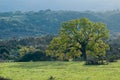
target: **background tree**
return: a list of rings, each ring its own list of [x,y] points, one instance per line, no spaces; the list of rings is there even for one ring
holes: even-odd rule
[[[11,57],[9,57],[10,53],[8,49],[5,47],[1,47],[0,45],[0,60],[7,60]]]
[[[27,37],[19,39],[15,38],[8,40],[1,40],[0,43],[0,59],[5,61],[6,60],[14,61],[18,61],[25,55],[29,53],[34,53],[39,50],[45,53],[46,48],[48,44],[49,44],[53,37],[53,35],[45,35],[47,36],[33,37]],[[52,58],[51,58],[51,60],[56,60]],[[47,56],[46,59],[44,60],[48,60],[47,58],[48,58]]]
[[[83,60],[87,60],[88,56],[88,55],[93,57],[104,56],[105,56],[106,50],[110,49],[109,48],[109,47],[106,43],[106,41],[109,37],[109,31],[107,29],[105,24],[98,22],[93,22],[89,20],[86,18],[81,18],[83,19],[79,19],[68,21],[69,22],[64,22],[61,27],[59,33],[59,37],[53,39],[53,40],[49,46],[46,52],[51,55],[51,54],[55,55],[54,54],[64,55],[64,57],[70,55],[73,58],[77,54],[81,55],[81,56]],[[57,48],[55,47],[58,46]],[[68,55],[66,55],[67,53]]]
[[[116,33],[118,34],[115,34],[109,42],[110,46],[110,51],[107,51],[107,54],[106,54],[108,61],[112,62],[117,60],[120,59],[120,42],[119,44],[120,40],[120,33]]]

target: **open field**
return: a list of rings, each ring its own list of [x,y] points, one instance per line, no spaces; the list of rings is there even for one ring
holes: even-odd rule
[[[52,75],[54,79],[50,79],[53,80],[120,80],[120,61],[112,63],[111,63],[108,65],[88,65],[90,66],[84,65],[84,62],[23,62],[25,63],[18,62],[4,63],[0,63],[0,76],[11,79],[12,80],[51,80],[49,79]]]

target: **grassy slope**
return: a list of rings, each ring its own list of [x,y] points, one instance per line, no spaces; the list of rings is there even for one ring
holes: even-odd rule
[[[110,63],[109,65],[102,65],[94,66],[96,65],[85,66],[83,62],[35,62],[19,63],[0,63],[0,76],[6,77],[11,79],[14,80],[48,80],[52,75],[55,79],[56,80],[120,80],[120,61],[114,63]]]

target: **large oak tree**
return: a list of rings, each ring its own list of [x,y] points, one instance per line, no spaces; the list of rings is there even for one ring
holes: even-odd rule
[[[105,51],[109,49],[109,45],[105,42],[108,40],[109,36],[109,30],[107,29],[105,24],[100,22],[93,22],[86,18],[84,18],[80,19],[72,20],[62,23],[59,33],[59,36],[53,39],[48,47],[46,51],[48,55],[50,55],[58,57],[58,58],[63,60],[68,59],[75,59],[75,57],[81,57],[82,60],[87,60],[90,56],[93,57],[97,58],[101,56],[105,56],[106,53],[107,52]]]

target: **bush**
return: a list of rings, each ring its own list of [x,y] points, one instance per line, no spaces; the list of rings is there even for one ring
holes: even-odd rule
[[[111,62],[116,62],[117,58],[116,55],[108,55],[107,58],[108,61]]]
[[[45,61],[50,60],[50,57],[45,55],[47,54],[43,53],[45,52],[40,51],[36,51],[32,53],[28,53],[24,55],[24,56],[19,59],[20,62],[24,62],[33,61]]]
[[[97,57],[91,56],[87,56],[86,65],[98,65],[105,64],[104,59],[106,59],[102,56],[95,56]]]

